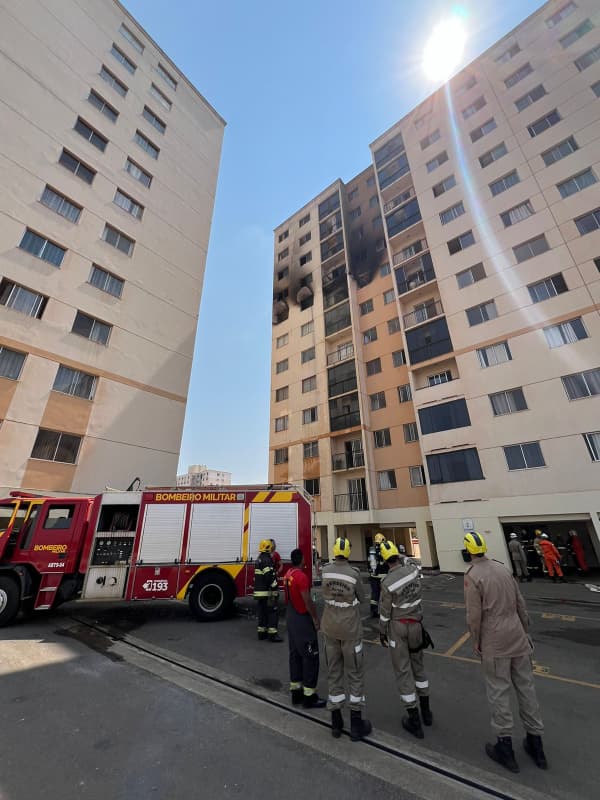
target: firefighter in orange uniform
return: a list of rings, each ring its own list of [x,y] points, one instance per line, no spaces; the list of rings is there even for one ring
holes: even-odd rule
[[[560,563],[561,556],[558,550],[554,544],[549,538],[547,534],[543,533],[540,539],[540,547],[542,551],[544,561],[549,575],[555,583],[559,577],[561,582],[566,582],[562,570]]]

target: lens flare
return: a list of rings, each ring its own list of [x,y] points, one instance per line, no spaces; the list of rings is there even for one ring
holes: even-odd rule
[[[466,32],[462,21],[456,17],[452,17],[441,22],[434,28],[425,46],[423,57],[423,68],[428,78],[434,81],[446,81],[459,65],[463,56],[466,42]]]

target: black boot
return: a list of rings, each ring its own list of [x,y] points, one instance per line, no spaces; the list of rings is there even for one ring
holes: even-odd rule
[[[562,576],[558,579],[563,583],[567,583],[567,579],[563,576]]]
[[[371,721],[362,719],[362,714],[360,710],[351,710],[351,733],[350,737],[352,741],[358,741],[369,735],[372,729]]]
[[[421,712],[421,716],[423,724],[427,726],[432,726],[433,717],[432,713],[430,709],[429,700],[429,696],[420,696],[419,700]]]
[[[331,712],[332,726],[332,736],[335,738],[340,738],[342,733],[343,727],[343,720],[342,713],[340,709],[336,709]]]
[[[258,639],[261,640],[266,640],[268,635],[266,631],[258,631]]]
[[[513,773],[518,773],[520,770],[515,758],[515,755],[513,750],[511,737],[498,737],[496,745],[486,744],[485,749],[488,756],[497,763],[503,766]]]
[[[557,576],[553,576],[552,579],[553,583],[557,583],[558,581],[558,580]]]
[[[407,708],[408,715],[402,718],[402,727],[417,738],[422,739],[424,738],[424,733],[422,728],[418,708]]]
[[[300,705],[303,701],[303,690],[300,688],[296,689],[291,689],[291,700],[293,705]]]
[[[270,633],[268,637],[270,642],[283,642],[283,639],[276,633]]]
[[[303,707],[308,709],[312,708],[316,708],[318,709],[326,707],[326,700],[319,698],[318,694],[315,691],[313,694],[307,695],[305,694],[303,698]]]
[[[527,733],[527,737],[523,742],[524,749],[530,756],[538,767],[545,770],[548,769],[548,765],[543,748],[543,745],[541,736]]]

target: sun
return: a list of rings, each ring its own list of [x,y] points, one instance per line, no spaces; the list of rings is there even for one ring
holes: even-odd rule
[[[423,68],[428,78],[433,81],[444,81],[448,79],[460,63],[464,53],[466,38],[466,32],[463,24],[458,18],[450,18],[439,23],[433,30],[425,46],[423,57]]]

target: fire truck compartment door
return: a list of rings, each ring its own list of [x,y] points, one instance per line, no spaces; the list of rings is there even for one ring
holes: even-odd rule
[[[187,504],[169,504],[148,504],[145,509],[140,548],[137,560],[142,563],[173,563],[180,560],[182,540]]]
[[[89,569],[86,576],[85,586],[82,595],[82,599],[102,599],[100,598],[113,599],[123,597],[124,593],[125,584],[129,569],[127,566],[114,566],[94,566]]]
[[[259,553],[258,547],[260,540],[272,538],[276,541],[277,551],[283,560],[289,560],[291,551],[298,546],[298,515],[296,503],[251,503],[250,520],[250,533],[249,558],[257,559]]]
[[[193,563],[218,563],[239,561],[241,557],[243,525],[244,503],[204,503],[193,504],[191,519],[188,550],[185,558]]]

